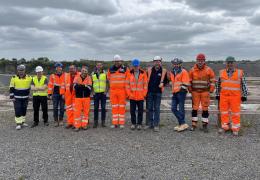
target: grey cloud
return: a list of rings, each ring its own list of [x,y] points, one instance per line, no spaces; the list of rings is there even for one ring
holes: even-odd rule
[[[215,0],[208,1],[210,0],[179,0],[181,1],[186,3],[186,4],[199,11],[226,11],[227,16],[228,15],[235,16],[240,16],[249,15],[253,12],[260,7],[260,3],[259,0]],[[173,0],[171,1],[176,1],[174,0]]]
[[[34,28],[28,28],[26,29],[14,27],[1,27],[0,30],[1,47],[3,49],[10,49],[8,48],[17,49],[28,49],[32,50],[39,49],[50,49],[58,45],[60,38],[58,34],[48,32],[39,30]]]
[[[117,8],[117,4],[112,0],[76,0],[78,1],[72,0],[39,0],[41,1],[35,0],[7,0],[9,1],[4,1],[0,2],[1,7],[2,6],[15,6],[40,8],[44,8],[48,7],[51,8],[64,9],[68,9],[85,12],[86,13],[97,15],[106,15],[113,14],[117,13],[118,9]]]
[[[248,22],[254,25],[260,26],[260,12],[256,13],[252,16],[253,17],[248,18]]]

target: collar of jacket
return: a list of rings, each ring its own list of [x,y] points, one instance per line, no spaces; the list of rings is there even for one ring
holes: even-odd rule
[[[26,73],[23,77],[20,77],[17,73],[17,77],[20,79],[25,79],[27,75]]]
[[[154,67],[153,65],[152,70],[157,71],[162,71],[162,67],[160,65],[159,69],[156,70],[155,65]]]
[[[206,64],[204,64],[202,68],[199,68],[197,64],[195,64],[194,67],[195,70],[203,70],[206,66]]]
[[[226,69],[226,72],[229,73],[234,73],[236,69],[234,68],[232,69]]]
[[[144,70],[140,69],[139,68],[139,73],[143,74],[144,72]],[[131,69],[130,73],[133,74],[134,74],[134,69]]]
[[[179,69],[174,69],[173,67],[172,72],[174,75],[181,73],[182,71],[182,67],[177,68]]]
[[[111,71],[112,73],[118,71],[116,70],[122,69],[125,73],[126,69],[126,66],[122,65],[120,67],[116,67],[114,64],[110,69],[110,73]]]

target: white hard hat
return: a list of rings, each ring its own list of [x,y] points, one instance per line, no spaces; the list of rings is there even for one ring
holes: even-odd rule
[[[120,55],[115,55],[113,59],[115,60],[113,61],[122,61],[122,57],[121,59]]]
[[[40,72],[43,72],[43,70],[42,66],[37,66],[35,69],[36,74],[37,73]]]
[[[159,56],[155,56],[153,59],[153,61],[158,61],[156,60],[162,61],[162,58]]]
[[[17,70],[20,71],[22,71],[26,69],[25,65],[21,64],[17,66]]]

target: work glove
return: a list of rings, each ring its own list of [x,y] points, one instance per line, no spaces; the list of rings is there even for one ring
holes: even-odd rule
[[[247,97],[241,97],[241,100],[242,102],[247,101]]]
[[[220,96],[216,96],[215,98],[216,100],[220,100]]]

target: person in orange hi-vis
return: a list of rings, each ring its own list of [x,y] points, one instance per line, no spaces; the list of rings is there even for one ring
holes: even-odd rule
[[[210,93],[213,93],[215,89],[215,76],[214,72],[210,67],[206,65],[205,60],[206,62],[206,56],[201,53],[197,55],[196,59],[196,63],[191,69],[189,72],[190,79],[191,83],[191,86],[189,86],[189,91],[192,95],[192,126],[190,130],[193,131],[197,128],[198,117],[197,114],[201,104],[202,110],[202,130],[207,134],[208,130],[207,126],[209,121],[208,119],[209,115],[208,108],[210,104]]]
[[[73,127],[74,121],[74,110],[75,95],[75,91],[73,87],[73,83],[75,78],[76,77],[81,73],[77,72],[77,67],[76,69],[75,65],[70,65],[69,68],[69,73],[65,73],[65,102],[66,108],[65,106],[67,117],[67,123],[66,128],[68,129]]]
[[[48,96],[49,100],[52,96],[53,104],[53,112],[54,120],[56,123],[55,125],[56,127],[63,124],[64,111],[64,107],[65,101],[64,102],[65,84],[65,73],[63,73],[62,68],[63,67],[62,63],[58,62],[54,64],[56,65],[55,66],[56,71],[55,73],[50,75],[49,79],[48,88]]]
[[[223,133],[229,130],[231,128],[230,127],[229,121],[231,117],[232,122],[231,127],[234,136],[238,136],[240,128],[240,117],[241,105],[241,101],[243,102],[247,100],[248,91],[244,74],[243,70],[235,68],[235,58],[231,56],[230,56],[226,58],[226,69],[221,70],[220,69],[218,82],[216,84],[216,99],[220,101],[219,106],[220,113],[221,117],[221,128],[219,129],[219,133]],[[229,114],[230,112],[231,110],[231,115]]]
[[[92,83],[91,76],[88,75],[88,70],[86,66],[83,66],[81,70],[81,74],[76,77],[75,77],[74,81],[75,99],[74,118],[74,125],[75,129],[73,129],[77,132],[82,128],[83,130],[87,130],[89,122],[90,101],[90,96],[92,87]],[[81,118],[81,114],[83,113],[83,115]]]
[[[147,73],[143,70],[140,67],[140,60],[138,59],[134,59],[133,58],[132,63],[133,68],[131,69],[130,74],[127,79],[126,89],[127,93],[128,98],[129,96],[130,102],[130,106],[131,121],[132,123],[131,128],[133,131],[136,127],[138,129],[136,130],[141,130],[142,126],[143,116],[144,104],[144,100],[147,94],[147,90],[148,82]],[[138,108],[138,118],[136,118],[136,105]]]
[[[119,55],[115,55],[114,58],[114,65],[108,69],[107,78],[109,80],[110,90],[110,100],[112,108],[112,123],[111,128],[114,128],[119,126],[120,128],[124,128],[125,120],[125,112],[126,100],[127,96],[125,86],[127,84],[126,80],[129,75],[129,70],[126,66],[122,65],[123,60],[122,59]]]
[[[185,108],[184,103],[185,105],[185,100],[188,90],[188,86],[190,86],[190,81],[188,72],[183,68],[182,67],[182,59],[176,58],[175,58],[171,61],[172,65],[172,70],[171,72],[167,74],[168,79],[172,82],[172,105],[171,109],[173,113],[176,117],[178,121],[178,125],[174,128],[174,130],[180,132],[185,130],[189,128],[188,124],[186,124],[185,119]]]

